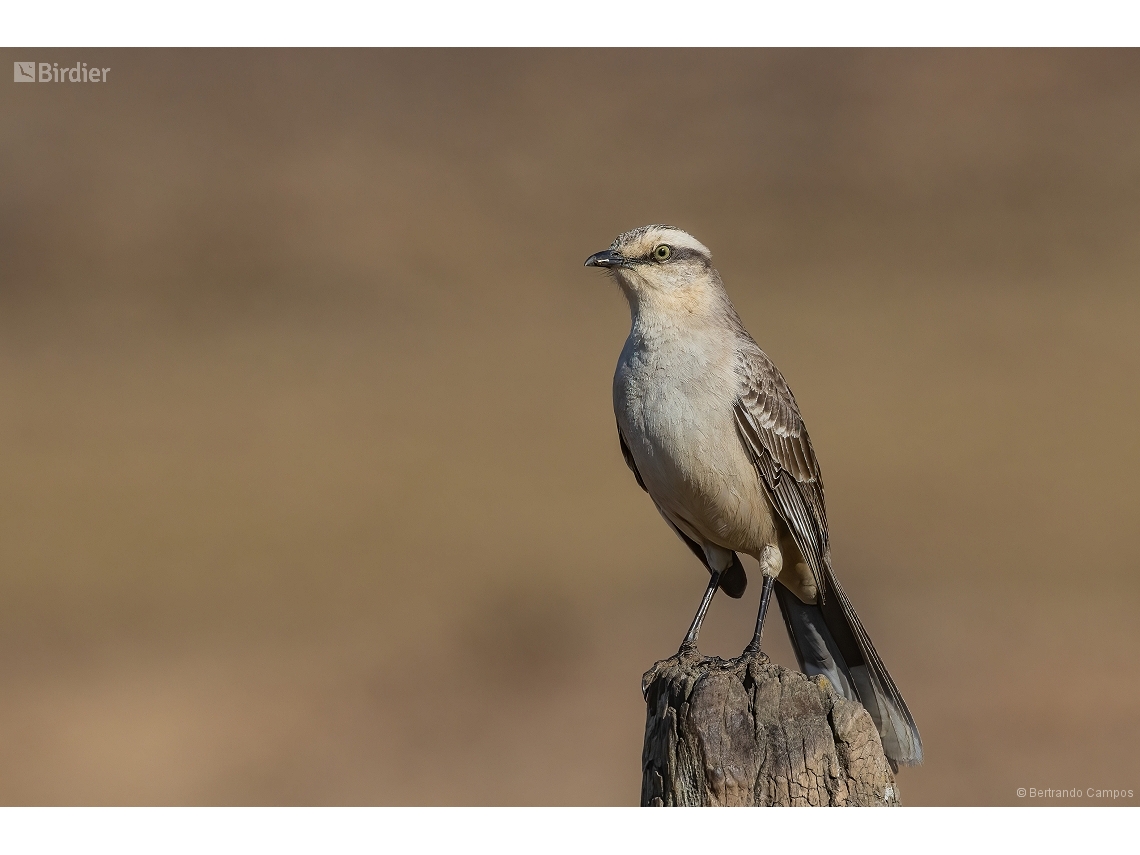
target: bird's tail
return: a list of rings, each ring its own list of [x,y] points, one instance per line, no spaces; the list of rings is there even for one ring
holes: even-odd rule
[[[801,670],[808,675],[823,674],[844,698],[861,703],[869,712],[877,727],[885,754],[894,766],[920,764],[923,758],[921,739],[918,730],[901,694],[875,650],[853,607],[833,575],[829,574],[830,587],[823,604],[807,605],[780,583],[775,586],[777,597]]]

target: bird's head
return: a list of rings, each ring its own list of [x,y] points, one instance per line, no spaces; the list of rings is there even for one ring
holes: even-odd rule
[[[676,227],[665,225],[648,225],[624,233],[618,236],[609,249],[590,256],[584,266],[605,268],[614,276],[634,308],[647,303],[700,302],[702,297],[722,294],[719,278],[711,264],[711,252],[690,234]]]

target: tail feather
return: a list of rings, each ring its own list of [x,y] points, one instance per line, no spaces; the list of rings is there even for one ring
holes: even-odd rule
[[[820,615],[819,606],[805,604],[781,584],[776,584],[775,591],[788,633],[792,641],[801,670],[810,676],[824,675],[842,696],[857,700],[858,695],[852,680],[852,676],[833,636]]]
[[[894,764],[915,765],[922,762],[922,747],[919,732],[901,694],[874,648],[854,609],[833,574],[829,574],[830,589],[824,604],[807,605],[781,584],[776,585],[777,597],[801,670],[810,675],[823,674],[843,697],[859,702],[865,707],[877,726],[885,754]]]

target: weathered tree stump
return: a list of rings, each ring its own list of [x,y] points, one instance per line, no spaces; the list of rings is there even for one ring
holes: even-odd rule
[[[742,661],[703,657],[696,653],[681,653],[656,663],[644,676],[642,685],[647,704],[641,804],[647,806],[899,806],[897,786],[872,719],[863,707],[838,695],[825,677],[811,678],[771,663],[765,655]]]

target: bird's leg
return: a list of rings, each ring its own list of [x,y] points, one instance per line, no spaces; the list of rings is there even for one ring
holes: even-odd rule
[[[757,621],[754,637],[743,651],[741,658],[746,658],[755,656],[760,652],[762,631],[765,617],[770,601],[775,581],[775,577],[764,575]]]
[[[752,640],[740,655],[741,660],[754,656],[760,652],[760,637],[764,632],[764,617],[768,610],[768,602],[772,600],[772,589],[776,583],[776,578],[772,576],[764,576],[764,589],[760,593],[760,609],[756,616],[756,635],[752,636]]]
[[[714,595],[718,587],[721,574],[718,570],[711,573],[710,581],[696,615],[679,651],[681,653],[697,651],[696,644],[701,625]]]
[[[763,585],[754,637],[742,653],[741,658],[749,658],[760,654],[762,632],[765,617],[770,601],[775,580],[782,570],[783,560],[782,554],[776,545],[765,545],[758,557],[760,568],[763,574]]]

